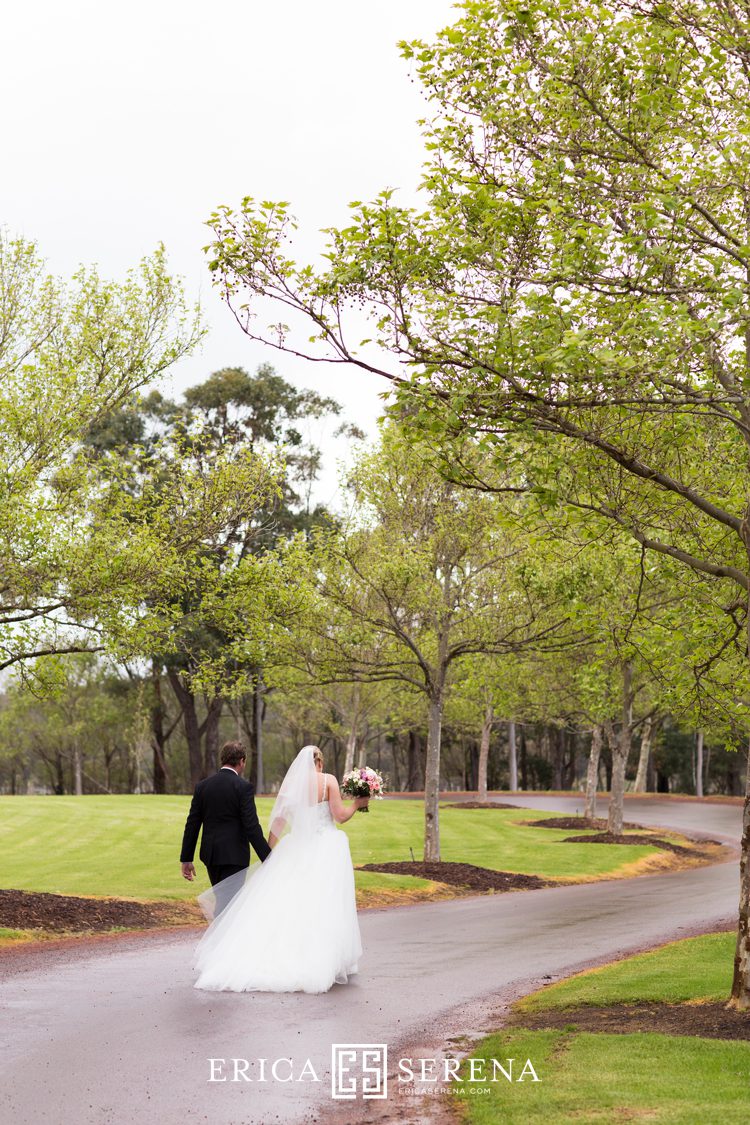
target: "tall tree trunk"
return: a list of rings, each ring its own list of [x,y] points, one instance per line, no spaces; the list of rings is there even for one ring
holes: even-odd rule
[[[256,762],[255,760],[256,793],[261,794],[264,790],[265,784],[263,728],[264,712],[263,681],[262,672],[259,672],[254,685],[254,717]]]
[[[603,753],[605,780],[605,790],[610,793],[612,786],[612,764],[613,760],[612,747],[612,743],[614,740],[614,728],[607,728],[607,742],[606,747],[603,747]]]
[[[563,757],[564,753],[563,738],[563,732],[555,727],[551,735],[553,748],[554,775],[553,788],[560,792],[563,788]]]
[[[194,693],[183,684],[179,672],[173,669],[168,669],[168,677],[176,698],[181,708],[184,728],[188,751],[191,785],[195,786],[205,775],[201,750],[201,739],[200,728],[197,716],[195,697]]]
[[[596,815],[596,804],[597,786],[599,771],[599,764],[603,738],[603,729],[601,724],[597,724],[593,727],[591,746],[588,760],[584,814],[585,818],[593,820]]]
[[[646,792],[655,792],[656,788],[656,771],[654,763],[654,756],[652,752],[649,758],[647,769],[647,779]]]
[[[468,752],[467,756],[468,770],[468,784],[465,788],[473,792],[478,791],[479,781],[479,746],[476,739],[470,738],[468,741]]]
[[[647,716],[644,721],[642,729],[638,764],[636,777],[634,785],[634,792],[645,792],[647,784],[648,763],[651,750],[653,727],[653,720],[651,716]]]
[[[711,753],[711,749],[710,745],[706,746],[704,744],[704,788],[710,788],[710,773]]]
[[[608,830],[612,835],[621,835],[623,830],[624,808],[625,774],[631,744],[633,695],[632,686],[632,668],[628,661],[623,666],[622,709],[621,729],[617,737],[613,738],[610,743],[612,751],[612,781],[610,795]]]
[[[333,767],[334,774],[338,777],[342,776],[343,771],[342,766],[341,743],[340,739],[334,737],[332,741]]]
[[[745,783],[745,797],[743,815],[740,868],[740,893],[738,919],[738,927],[730,1005],[742,1011],[750,1010],[750,749],[749,747]]]
[[[357,740],[357,733],[355,727],[352,725],[347,736],[346,751],[344,767],[344,773],[348,773],[353,769]]]
[[[168,776],[163,748],[155,742],[152,744],[153,752],[153,775],[152,782],[154,794],[165,794],[167,790],[167,778]]]
[[[513,792],[518,790],[518,765],[516,739],[516,726],[515,721],[511,720],[508,724],[509,764],[509,789]]]
[[[74,794],[80,797],[83,793],[82,766],[82,759],[79,747],[75,745],[73,752]]]
[[[526,740],[525,726],[522,726],[520,737],[520,759],[521,781],[521,787],[523,791],[528,790],[528,760]]]
[[[573,785],[575,756],[575,740],[573,732],[563,730],[560,732],[562,761],[562,787],[565,791],[572,789]]]
[[[539,739],[539,755],[547,762],[552,762],[552,757],[550,751],[550,735],[549,728],[544,725],[541,729],[541,735]],[[536,784],[536,775],[533,780]],[[536,774],[536,770],[533,772]]]
[[[168,773],[166,765],[165,754],[166,740],[164,730],[164,708],[161,687],[161,669],[156,661],[152,661],[151,676],[153,695],[153,701],[150,714],[153,757],[153,794],[164,794],[166,790]]]
[[[348,774],[354,767],[354,763],[356,750],[359,721],[360,686],[357,682],[354,686],[352,701],[352,709],[350,727],[346,747],[346,755],[344,767],[344,772]]]
[[[420,732],[411,728],[408,733],[407,782],[407,790],[411,792],[419,791],[423,774],[421,742]]]
[[[204,739],[204,754],[203,759],[204,777],[217,769],[219,764],[219,744],[220,722],[224,701],[221,696],[214,696],[207,703],[207,714],[201,729]]]
[[[696,763],[695,786],[696,796],[703,797],[704,749],[704,736],[703,731],[698,731],[696,741]]]
[[[390,735],[392,750],[392,763],[393,767],[392,778],[392,787],[394,792],[401,792],[401,771],[400,766],[401,742],[398,735],[394,732]]]
[[[55,763],[56,781],[55,790],[56,794],[61,795],[65,794],[65,778],[62,754],[58,749],[56,756]]]
[[[737,936],[732,987],[730,1005],[742,1011],[750,1010],[750,744],[747,751],[740,865],[740,888]],[[748,636],[750,639],[750,611],[747,617]],[[746,546],[750,557],[750,542],[746,541]],[[747,528],[747,517],[744,524]]]
[[[487,702],[484,713],[482,724],[477,775],[477,784],[478,800],[484,804],[487,800],[487,773],[491,732],[494,719],[494,710],[491,702]]]
[[[444,687],[442,683],[433,689],[429,697],[428,733],[425,772],[425,809],[424,862],[440,862],[439,804],[441,732],[444,697]]]

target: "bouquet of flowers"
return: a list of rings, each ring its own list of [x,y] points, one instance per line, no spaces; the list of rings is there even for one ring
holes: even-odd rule
[[[345,774],[341,787],[341,793],[354,798],[367,798],[382,799],[383,795],[384,784],[382,776],[370,768],[365,766],[353,770]],[[358,812],[369,812],[367,807],[358,808]]]

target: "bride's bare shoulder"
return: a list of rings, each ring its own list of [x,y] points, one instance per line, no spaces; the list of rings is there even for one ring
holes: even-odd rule
[[[339,787],[337,779],[334,775],[327,773],[323,773],[319,775],[318,784],[318,790],[319,798],[322,798],[324,794],[328,797],[333,793],[339,793]]]

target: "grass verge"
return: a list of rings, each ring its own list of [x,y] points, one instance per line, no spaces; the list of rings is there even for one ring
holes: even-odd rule
[[[514,1004],[511,1026],[493,1034],[472,1049],[471,1057],[484,1059],[486,1073],[491,1073],[491,1059],[515,1059],[514,1080],[471,1085],[467,1063],[462,1070],[464,1092],[454,1098],[459,1117],[469,1125],[514,1125],[522,1123],[606,1123],[646,1121],[664,1125],[732,1125],[747,1121],[750,1103],[750,1041],[685,1034],[674,1035],[627,1030],[630,1009],[649,1007],[652,1015],[661,1009],[686,1027],[699,1023],[703,1006],[723,1012],[731,981],[734,934],[718,933],[674,942],[657,949],[553,983]],[[622,1030],[616,1033],[577,1030],[575,1014],[596,1009],[605,1014],[622,1013]],[[526,1059],[530,1059],[540,1082],[516,1080]],[[556,1026],[529,1028],[523,1022],[542,1024],[545,1012]],[[748,1030],[741,1018],[732,1012],[740,1036]]]

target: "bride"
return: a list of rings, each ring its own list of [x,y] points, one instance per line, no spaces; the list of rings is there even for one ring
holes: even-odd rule
[[[234,893],[228,906],[215,916],[196,949],[195,966],[199,973],[194,987],[207,990],[324,992],[357,971],[362,948],[356,908],[353,870],[347,835],[337,830],[336,823],[345,823],[368,799],[358,798],[344,806],[336,778],[323,772],[323,754],[317,746],[303,746],[284,778],[271,814],[269,841],[272,851],[265,862],[231,876],[198,898],[209,915],[213,901],[225,901]]]

